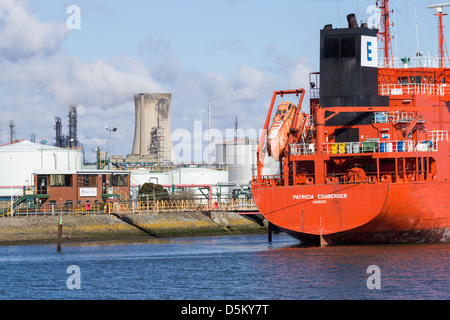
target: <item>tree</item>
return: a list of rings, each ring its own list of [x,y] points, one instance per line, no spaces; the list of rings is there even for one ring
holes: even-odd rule
[[[149,200],[165,200],[169,199],[169,195],[167,190],[161,185],[152,183],[144,183],[141,187],[138,192],[141,201],[146,200],[147,196],[149,196]]]

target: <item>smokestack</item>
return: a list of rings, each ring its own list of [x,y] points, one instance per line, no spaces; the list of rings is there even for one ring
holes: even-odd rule
[[[348,27],[351,28],[358,28],[358,25],[355,14],[352,13],[352,14],[347,15]]]
[[[59,147],[63,147],[62,143],[64,139],[63,135],[62,134],[62,127],[61,118],[59,117],[55,117],[55,122],[56,140],[56,146]]]
[[[169,162],[174,162],[172,153],[173,147],[171,136],[170,113],[171,93],[140,93],[134,95],[135,107],[135,133],[132,154],[140,157],[142,161]]]
[[[10,142],[12,143],[15,141],[14,137],[15,133],[14,127],[15,127],[14,121],[12,119],[10,122]]]
[[[77,115],[76,106],[71,105],[70,107],[69,116],[69,138],[68,143],[70,147],[78,146],[77,133]]]

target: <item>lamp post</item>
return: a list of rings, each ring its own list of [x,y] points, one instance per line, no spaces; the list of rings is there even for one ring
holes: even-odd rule
[[[75,140],[72,138],[67,142],[67,152],[68,158],[67,156],[68,162],[68,170],[70,170],[70,147],[71,143]]]
[[[117,128],[116,127],[110,128],[106,125],[105,124],[105,128],[108,132],[109,130],[108,150],[109,155],[108,156],[108,167],[111,171],[112,168],[111,163],[112,157],[111,152],[112,154],[111,137],[112,132],[116,132],[117,130]]]
[[[12,171],[12,157],[10,157],[10,184],[11,188],[10,191],[11,195],[10,206],[10,216],[12,216],[14,215],[13,202],[13,188]]]

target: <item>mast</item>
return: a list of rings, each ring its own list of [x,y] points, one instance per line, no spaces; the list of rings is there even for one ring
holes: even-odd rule
[[[444,3],[442,4],[428,5],[427,8],[435,8],[436,12],[435,16],[439,17],[438,18],[438,30],[439,52],[439,67],[444,69],[445,65],[445,56],[449,57],[448,56],[448,53],[445,41],[443,30],[444,26],[443,25],[443,16],[448,15],[444,13],[443,12],[443,7],[445,7],[450,6],[450,3]]]
[[[390,28],[391,25],[389,18],[389,0],[381,0],[379,4],[377,1],[377,7],[381,10],[380,29],[378,36],[378,40],[381,40],[381,45],[380,47],[383,51],[383,59],[384,57],[383,66],[390,68],[393,60],[391,39]]]

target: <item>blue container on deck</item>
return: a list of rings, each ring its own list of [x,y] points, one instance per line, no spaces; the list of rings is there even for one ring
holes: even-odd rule
[[[398,142],[397,143],[397,152],[404,152],[405,150],[405,143],[404,141],[400,141]]]
[[[381,143],[380,146],[380,152],[387,152],[387,147],[386,143]]]

